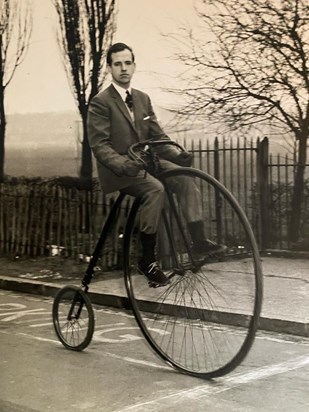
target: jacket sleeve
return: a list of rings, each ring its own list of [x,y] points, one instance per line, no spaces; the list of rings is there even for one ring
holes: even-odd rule
[[[121,155],[113,149],[110,134],[110,125],[109,108],[98,97],[94,97],[91,101],[89,106],[87,123],[88,131],[88,138],[90,146],[97,161],[113,171],[116,175],[121,176],[123,175],[122,170],[122,165],[128,158],[127,156]]]

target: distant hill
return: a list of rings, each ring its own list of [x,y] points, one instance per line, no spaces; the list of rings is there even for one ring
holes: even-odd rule
[[[80,122],[78,114],[74,112],[60,112],[58,113],[41,113],[21,114],[7,115],[7,121],[5,171],[6,174],[16,176],[58,176],[64,175],[77,176],[80,165],[80,160],[79,127]]]
[[[78,136],[78,126],[80,123],[80,119],[78,114],[74,112],[57,112],[53,113],[40,113],[18,114],[7,115],[7,125],[6,144],[8,148],[13,147],[25,147],[42,148],[48,146],[56,146],[54,145],[69,146],[76,145],[76,140]]]
[[[78,112],[67,112],[43,113],[18,114],[7,115],[7,123],[6,148],[22,148],[20,147],[40,149],[54,147],[62,148],[67,147],[76,150],[80,150],[78,142],[82,139],[80,117]],[[156,108],[156,113],[158,118],[166,133],[174,139],[200,139],[213,141],[216,135],[210,124],[204,121],[183,122],[180,124],[175,123],[174,115],[168,111],[162,108]],[[259,137],[263,138],[267,133],[260,133],[253,137]],[[280,138],[273,139],[273,142],[279,143]],[[229,136],[225,136],[225,140],[229,140]]]
[[[43,176],[68,175],[74,176],[78,175],[80,164],[81,143],[82,138],[80,118],[78,112],[56,112],[54,113],[11,114],[7,116],[6,153],[5,172],[10,175]],[[183,143],[184,137],[188,141],[201,139],[204,143],[208,138],[211,146],[215,136],[206,122],[185,123],[180,125],[175,123],[173,114],[163,109],[158,108],[156,112],[160,122],[167,134],[173,139]],[[284,151],[279,140],[272,140],[272,148],[275,153]],[[229,142],[229,135],[224,138]]]
[[[28,148],[41,149],[51,147],[66,147],[77,148],[78,142],[81,138],[81,122],[78,112],[57,112],[53,113],[43,113],[13,114],[7,116],[6,148]],[[171,113],[166,110],[158,108],[156,113],[161,124],[169,135],[174,138],[182,138],[186,136],[189,138],[201,138],[205,137],[205,127],[202,123],[194,125],[193,129],[191,125],[187,125],[176,126]]]

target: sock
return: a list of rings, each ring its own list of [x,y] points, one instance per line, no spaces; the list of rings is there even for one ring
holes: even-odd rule
[[[202,220],[199,221],[191,222],[188,223],[188,229],[190,233],[193,243],[197,242],[201,242],[206,240],[206,238],[204,232],[204,225]]]
[[[141,232],[140,238],[142,245],[142,257],[141,261],[143,265],[147,266],[148,265],[156,260],[155,250],[156,244],[156,238],[157,234],[156,233],[152,234],[148,234],[143,232]]]

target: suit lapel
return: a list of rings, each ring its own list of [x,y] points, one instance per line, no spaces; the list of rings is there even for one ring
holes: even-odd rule
[[[134,130],[135,130],[135,128],[132,117],[130,115],[126,106],[121,97],[114,87],[112,86],[114,85],[110,85],[110,93],[115,103],[124,116],[128,121]]]
[[[132,92],[133,108],[135,123],[135,125],[137,125],[141,119],[142,113],[142,108],[140,100],[138,96],[138,95],[134,89],[132,89],[131,92]]]
[[[135,130],[138,136],[139,140],[142,140],[142,129],[141,127],[143,122],[143,118],[145,111],[143,102],[140,97],[138,92],[134,89],[132,89],[132,93],[133,105],[134,116]]]

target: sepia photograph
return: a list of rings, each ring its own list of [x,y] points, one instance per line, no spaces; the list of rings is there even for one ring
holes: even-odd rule
[[[0,412],[189,412],[307,412],[309,405],[309,3],[303,0],[0,0],[0,351]]]

